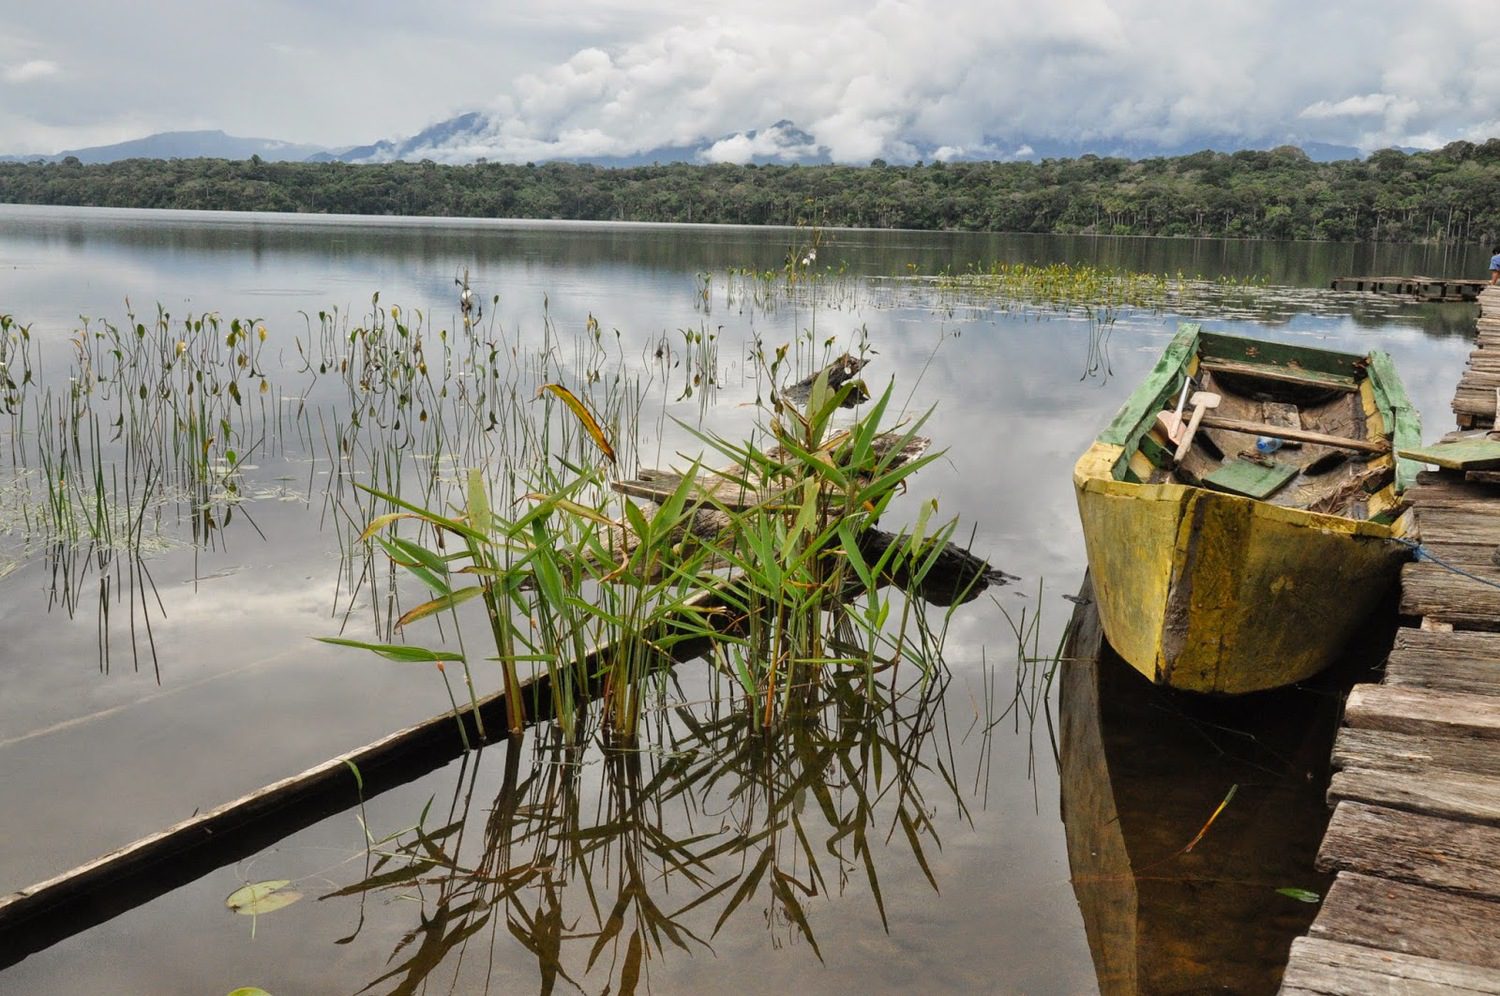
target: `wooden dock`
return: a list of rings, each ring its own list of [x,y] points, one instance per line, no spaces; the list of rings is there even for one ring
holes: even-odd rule
[[[1332,290],[1338,291],[1374,293],[1410,297],[1422,302],[1474,302],[1488,285],[1487,279],[1436,278],[1419,276],[1338,277],[1329,283]]]
[[[1281,987],[1287,994],[1452,993],[1500,994],[1500,586],[1500,561],[1500,476],[1492,472],[1423,474],[1408,494],[1414,501],[1423,548],[1472,578],[1427,559],[1406,565],[1401,579],[1400,614],[1421,624],[1399,631],[1381,683],[1354,686],[1335,747],[1328,800],[1335,808],[1317,858],[1319,869],[1338,873],[1309,932],[1294,942]],[[1500,288],[1480,293],[1479,339],[1453,403],[1462,427],[1493,426],[1500,378]]]

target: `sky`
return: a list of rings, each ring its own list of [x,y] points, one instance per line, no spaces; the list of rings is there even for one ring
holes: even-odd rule
[[[924,147],[936,158],[1011,158],[1028,154],[1027,142],[1177,146],[1184,142],[1423,147],[1500,136],[1500,9],[1477,1],[1267,0],[1241,5],[1182,0],[772,0],[740,5],[631,0],[481,2],[477,0],[236,0],[51,0],[0,5],[0,153],[46,154],[177,130],[220,129],[235,135],[339,147],[407,136],[460,112],[482,110],[490,123],[457,146],[430,149],[431,159],[515,161],[628,155],[666,146],[703,145],[709,161],[798,154],[802,136],[769,127],[789,119],[835,161],[905,160]]]

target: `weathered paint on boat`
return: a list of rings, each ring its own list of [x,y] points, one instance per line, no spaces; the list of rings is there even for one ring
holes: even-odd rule
[[[1406,534],[1410,519],[1399,507],[1399,494],[1414,468],[1396,467],[1395,480],[1368,499],[1370,519],[1358,520],[1278,505],[1180,483],[1144,483],[1152,466],[1140,450],[1158,412],[1175,398],[1186,374],[1196,373],[1205,339],[1197,325],[1184,325],[1153,371],[1075,466],[1074,480],[1096,598],[1109,642],[1126,661],[1156,682],[1194,691],[1237,694],[1282,686],[1311,676],[1335,659],[1384,594],[1410,550],[1393,539]],[[1420,438],[1416,417],[1384,354],[1362,357],[1267,343],[1263,350],[1298,370],[1347,362],[1351,371],[1370,374],[1347,389],[1361,393],[1368,439],[1393,439],[1402,447]],[[1254,341],[1214,336],[1208,345],[1221,351]],[[1371,468],[1397,460],[1393,452],[1369,460]]]

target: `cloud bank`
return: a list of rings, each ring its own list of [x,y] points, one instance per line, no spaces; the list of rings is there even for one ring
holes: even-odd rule
[[[0,145],[19,136],[95,135],[147,124],[151,130],[204,127],[320,144],[357,143],[411,133],[458,110],[483,109],[482,123],[434,135],[402,156],[446,161],[626,157],[664,148],[695,148],[708,162],[819,158],[859,163],[874,159],[1016,157],[1049,143],[1098,148],[1321,142],[1370,149],[1391,145],[1427,146],[1500,134],[1500,33],[1488,29],[1494,11],[1475,0],[1433,0],[1420,6],[1389,1],[1207,5],[1195,0],[895,0],[766,1],[753,7],[689,6],[658,0],[577,0],[563,9],[438,0],[419,9],[387,0],[325,0],[304,4],[251,0],[229,7],[168,0],[124,13],[96,0],[59,0],[0,17],[0,73]]]
[[[1500,34],[1481,29],[1490,12],[1470,0],[1437,0],[1419,8],[1393,3],[1314,5],[1278,1],[1218,9],[1180,0],[1072,0],[1041,11],[1031,2],[941,3],[883,0],[872,6],[836,1],[820,4],[774,4],[740,15],[728,10],[614,45],[584,47],[565,60],[522,76],[490,103],[486,128],[408,152],[407,158],[521,160],[626,156],[657,148],[705,145],[707,161],[825,157],[842,162],[913,158],[924,147],[937,158],[1010,157],[1028,152],[1021,142],[1118,143],[1159,147],[1236,137],[1269,144],[1319,142],[1374,148],[1489,137],[1500,117]],[[1468,22],[1474,31],[1449,30]]]

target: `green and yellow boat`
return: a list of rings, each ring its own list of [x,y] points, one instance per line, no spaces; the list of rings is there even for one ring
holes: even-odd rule
[[[1074,481],[1097,602],[1108,641],[1127,662],[1158,683],[1205,693],[1239,694],[1283,686],[1309,677],[1333,661],[1388,590],[1411,549],[1400,541],[1414,525],[1401,495],[1421,467],[1393,452],[1420,445],[1420,425],[1387,353],[1356,355],[1201,331],[1198,324],[1183,324],[1155,367],[1075,466]]]

